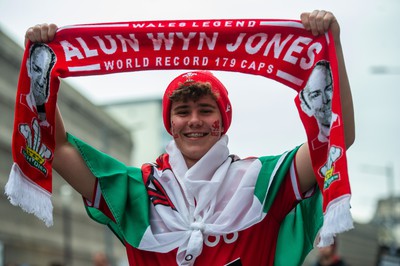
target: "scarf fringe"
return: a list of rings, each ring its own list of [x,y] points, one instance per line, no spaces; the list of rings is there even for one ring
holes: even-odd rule
[[[53,226],[53,214],[52,216],[53,206],[51,200],[51,195],[46,191],[31,181],[25,176],[16,163],[14,163],[11,170],[8,182],[5,186],[5,193],[9,200],[12,205],[21,207],[25,212],[33,214],[44,222],[47,227]]]
[[[350,196],[348,194],[336,199],[329,204],[326,209],[324,216],[324,222],[319,234],[318,242],[317,247],[323,247],[331,245],[334,243],[334,238],[336,234],[345,232],[354,228],[352,216],[350,210]]]

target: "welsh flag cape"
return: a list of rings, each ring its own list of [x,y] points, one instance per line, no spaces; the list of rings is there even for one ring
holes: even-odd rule
[[[55,109],[60,78],[90,75],[102,75],[121,72],[172,69],[197,69],[231,71],[263,76],[277,81],[298,92],[295,102],[308,139],[313,166],[318,185],[323,195],[324,223],[320,233],[320,246],[332,243],[335,234],[348,230],[353,226],[350,211],[350,186],[348,177],[339,91],[338,68],[333,39],[331,32],[314,38],[310,32],[305,30],[299,21],[291,20],[233,19],[231,20],[194,20],[105,23],[67,26],[59,29],[53,41],[47,44],[28,44],[22,62],[16,99],[15,117],[12,148],[14,161],[5,191],[12,204],[21,206],[23,210],[34,214],[45,222],[48,226],[52,225],[52,163],[55,145],[54,135]],[[326,100],[316,106],[315,100],[323,90],[329,92]],[[312,91],[317,84],[321,92]],[[324,114],[321,119],[321,109]]]

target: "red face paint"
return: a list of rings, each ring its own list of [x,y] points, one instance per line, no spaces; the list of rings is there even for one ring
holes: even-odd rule
[[[172,137],[175,139],[179,138],[179,135],[173,131],[175,131],[175,125],[173,121],[171,123],[171,127]]]
[[[212,125],[211,135],[214,136],[219,136],[221,134],[220,125],[220,120],[216,120]]]

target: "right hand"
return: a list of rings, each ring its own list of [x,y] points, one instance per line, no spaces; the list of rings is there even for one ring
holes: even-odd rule
[[[57,25],[50,23],[52,24],[43,23],[45,24],[39,24],[35,26],[28,28],[25,35],[25,46],[27,45],[28,41],[35,42],[39,42],[46,43],[52,41],[58,28]]]

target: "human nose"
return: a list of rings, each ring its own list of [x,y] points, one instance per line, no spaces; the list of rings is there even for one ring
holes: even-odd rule
[[[202,120],[200,116],[197,112],[192,112],[189,118],[188,123],[189,127],[203,126],[202,125]]]

